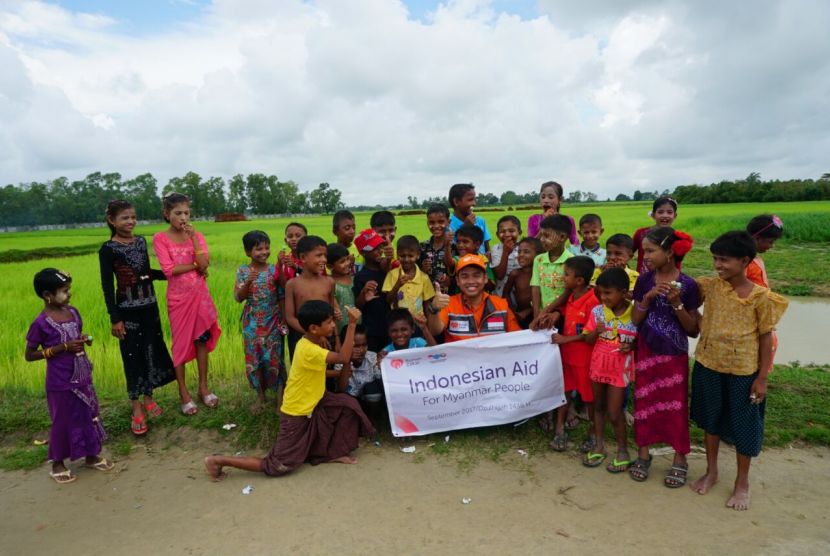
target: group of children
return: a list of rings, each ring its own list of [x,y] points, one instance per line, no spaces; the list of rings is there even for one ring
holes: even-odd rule
[[[498,221],[494,246],[485,219],[474,215],[476,192],[472,184],[456,184],[449,191],[450,208],[433,204],[425,214],[430,237],[422,242],[410,234],[396,238],[396,217],[386,210],[372,214],[369,228],[358,233],[354,214],[341,210],[333,216],[334,243],[309,234],[304,224],[293,222],[285,228],[285,246],[272,263],[270,237],[263,231],[248,232],[241,240],[250,262],[238,269],[233,296],[241,304],[247,379],[258,395],[251,411],[262,412],[268,390],[276,392],[281,419],[277,443],[266,458],[207,457],[206,466],[213,480],[221,480],[227,466],[281,476],[305,462],[357,462],[351,455],[359,435],[373,435],[384,397],[379,363],[388,352],[464,339],[438,321],[454,294],[474,331],[484,335],[483,308],[464,306],[470,300],[504,308],[514,326],[488,329],[499,333],[517,329],[552,329],[551,342],[559,346],[570,403],[541,417],[540,425],[552,435],[551,449],[562,452],[568,450],[568,431],[579,424],[577,405],[584,408],[591,426],[581,450],[583,466],[598,467],[606,460],[605,421],[611,422],[618,450],[605,469],[643,482],[649,477],[651,444],[670,444],[676,455],[663,483],[671,489],[685,485],[688,471],[689,415],[706,433],[708,472],[691,486],[703,495],[718,478],[717,449],[721,438],[736,446],[739,472],[728,506],[745,510],[749,503],[749,461],[761,451],[767,378],[777,340],[773,331],[788,302],[770,291],[761,254],[783,234],[783,223],[772,214],[755,217],[744,231],[727,232],[710,245],[718,277],[693,279],[681,272],[683,258],[693,247],[693,238],[673,228],[678,204],[669,197],[658,197],[653,206],[654,224],[629,235],[613,234],[602,248],[603,223],[597,214],[586,214],[577,223],[561,212],[562,186],[550,181],[541,186],[540,202],[544,211],[529,218],[525,237],[519,219],[509,214]],[[134,208],[125,201],[110,201],[106,212],[112,238],[100,249],[101,281],[114,336],[120,340],[135,435],[147,433],[147,421],[161,414],[152,390],[177,379],[184,414],[191,415],[199,411],[187,388],[183,364],[196,358],[199,372],[198,398],[211,409],[220,402],[207,385],[208,357],[222,333],[206,282],[210,262],[204,237],[192,228],[188,197],[173,193],[164,198],[163,216],[171,227],[152,238],[161,271],[151,269],[145,239],[132,233],[136,220]],[[98,457],[103,434],[91,381],[91,365],[82,348],[93,340],[82,332],[80,314],[69,305],[71,276],[55,269],[44,269],[35,278],[35,289],[46,305],[27,335],[27,360],[47,359],[47,397],[53,421],[49,447],[54,479],[61,483],[76,480],[63,459],[83,457],[95,469],[110,470],[112,463]],[[172,359],[165,346],[153,280],[168,280],[167,303],[172,335]],[[625,410],[632,393],[637,456],[632,458],[627,446]],[[463,276],[479,268],[486,297],[469,297],[470,281]],[[689,337],[699,337],[689,403]],[[636,253],[637,272],[628,266]]]

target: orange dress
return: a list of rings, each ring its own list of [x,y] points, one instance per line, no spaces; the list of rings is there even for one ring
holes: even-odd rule
[[[770,289],[769,283],[764,262],[760,257],[755,257],[746,270],[746,275],[749,280],[758,285],[765,288]],[[773,364],[778,345],[777,333],[773,330],[772,335],[772,357],[770,365],[769,372],[773,372]]]

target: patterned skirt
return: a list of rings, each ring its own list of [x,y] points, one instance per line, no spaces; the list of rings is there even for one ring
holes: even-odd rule
[[[73,461],[85,457],[98,455],[101,451],[101,445],[107,438],[99,417],[98,402],[93,386],[87,385],[71,390],[46,392],[47,402],[52,423],[50,432],[48,458],[53,461],[61,461],[67,458]]]
[[[131,400],[136,400],[142,395],[152,396],[154,389],[175,381],[175,369],[163,336],[158,307],[150,307],[137,310],[122,312],[126,332],[125,339],[119,342],[125,373],[128,395]]]
[[[687,353],[679,356],[661,355],[653,353],[641,337],[638,344],[638,356],[636,364],[634,394],[635,440],[639,447],[657,443],[669,444],[678,454],[689,454],[690,448],[688,391],[689,393],[689,358]]]

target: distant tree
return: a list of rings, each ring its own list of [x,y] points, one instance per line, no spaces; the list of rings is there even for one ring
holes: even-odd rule
[[[583,201],[586,202],[597,202],[598,198],[596,193],[590,192],[585,192],[583,195]]]
[[[630,197],[626,195],[621,193],[616,196],[615,201],[621,202],[624,201],[631,201]]]
[[[420,204],[417,198],[418,197],[408,196],[407,198],[409,205],[410,208],[415,209],[420,208]]]
[[[633,195],[633,200],[635,201],[639,201],[643,200],[643,193],[638,190],[636,190]]]
[[[228,182],[229,190],[228,203],[230,212],[243,213],[248,210],[248,201],[246,193],[246,183],[244,178],[241,174],[237,174]]]
[[[341,196],[341,192],[337,189],[332,187],[327,183],[321,183],[318,188],[309,193],[309,203],[313,211],[318,213],[329,214],[334,212],[342,207]]]
[[[568,194],[567,199],[567,203],[580,203],[582,199],[583,194],[581,190],[573,190]]]
[[[512,190],[508,190],[503,193],[500,197],[501,204],[509,206],[518,204],[522,202],[519,196]]]

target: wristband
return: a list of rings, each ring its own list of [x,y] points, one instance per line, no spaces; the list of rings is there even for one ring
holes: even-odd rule
[[[432,304],[428,305],[427,309],[431,314],[436,315],[439,313],[439,310],[435,309],[435,308]]]
[[[647,307],[643,308],[640,304],[637,304],[636,309],[641,312],[647,312],[649,308]]]
[[[682,303],[678,306],[673,308],[675,312],[678,312],[684,309],[684,305]]]

